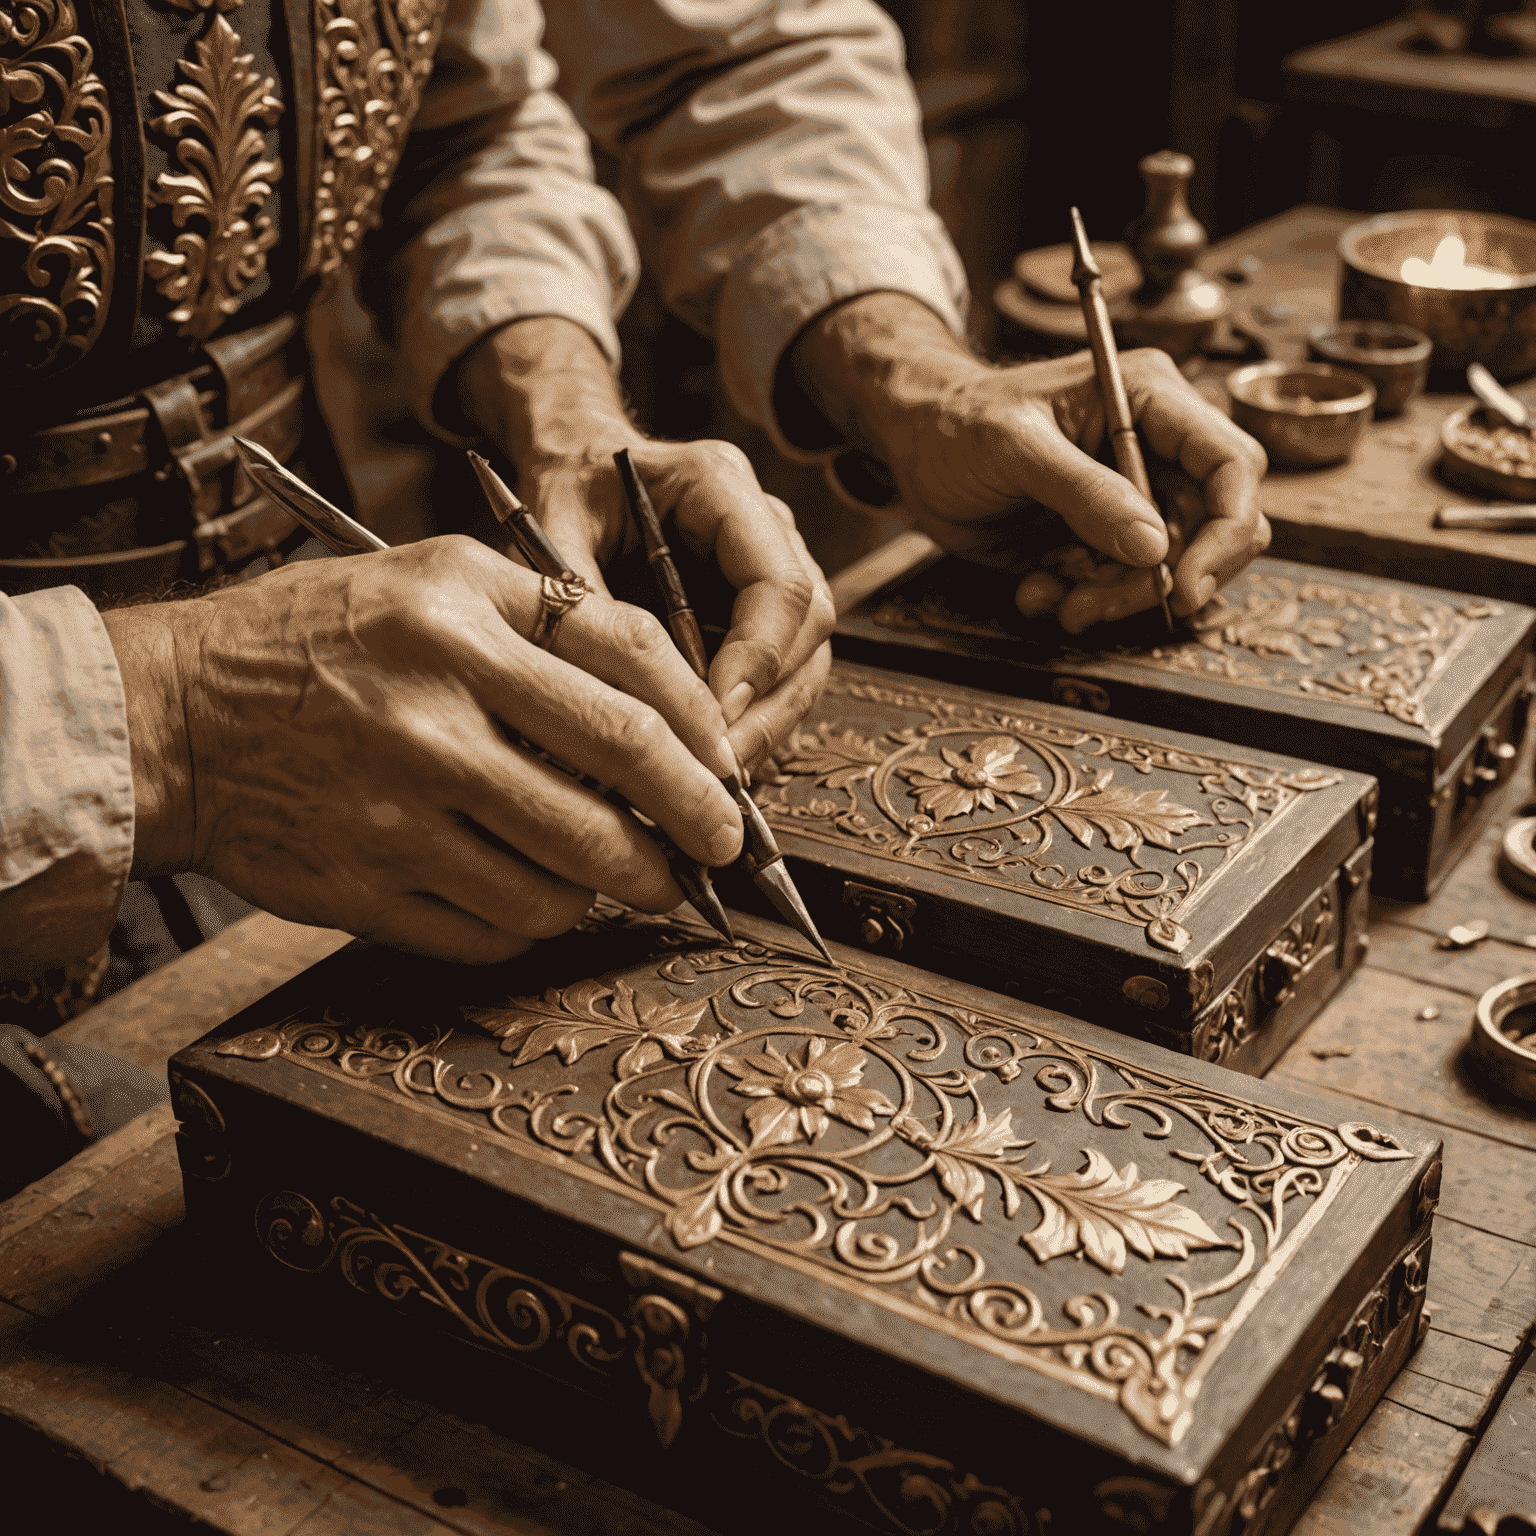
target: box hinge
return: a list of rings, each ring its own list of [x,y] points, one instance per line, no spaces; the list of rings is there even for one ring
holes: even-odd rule
[[[662,1448],[669,1448],[681,1428],[685,1404],[698,1402],[708,1390],[705,1326],[724,1294],[719,1289],[636,1254],[623,1251],[618,1259],[631,1295],[628,1317],[635,1337],[635,1367],[649,1394],[647,1411]]]

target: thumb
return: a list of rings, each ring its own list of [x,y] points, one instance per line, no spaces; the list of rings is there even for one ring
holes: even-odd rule
[[[1084,543],[1107,556],[1131,567],[1150,568],[1165,560],[1169,541],[1159,510],[1133,487],[1126,478],[1088,456],[1057,431],[1033,435],[1021,476],[1036,499],[1060,515]]]

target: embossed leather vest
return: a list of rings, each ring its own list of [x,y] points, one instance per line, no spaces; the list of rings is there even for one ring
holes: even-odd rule
[[[12,512],[140,471],[188,481],[197,525],[232,504],[209,494],[214,475],[234,473],[211,445],[305,368],[293,359],[294,315],[377,221],[433,63],[446,0],[0,0],[0,371],[9,401],[0,421],[0,484],[14,494]],[[147,407],[142,431],[121,411],[94,434],[59,426],[113,405]],[[0,555],[17,553],[14,525],[0,542]],[[192,379],[171,401],[163,381]],[[60,554],[56,537],[26,548]],[[76,517],[101,515],[86,497]],[[153,542],[141,527],[128,543]]]

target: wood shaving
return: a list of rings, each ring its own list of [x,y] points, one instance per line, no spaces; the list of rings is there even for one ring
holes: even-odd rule
[[[1354,1047],[1346,1045],[1341,1046],[1311,1048],[1311,1055],[1320,1061],[1332,1058],[1346,1058],[1352,1056]]]

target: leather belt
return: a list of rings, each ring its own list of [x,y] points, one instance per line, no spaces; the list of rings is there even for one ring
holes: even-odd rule
[[[305,379],[292,368],[287,349],[298,333],[299,317],[288,315],[259,328],[205,343],[206,365],[142,391],[135,406],[105,415],[79,419],[25,437],[0,459],[0,486],[16,497],[102,487],[153,470],[150,483],[168,486],[179,480],[190,507],[191,536],[151,547],[57,557],[0,559],[0,579],[28,586],[73,581],[91,590],[129,590],[175,578],[190,542],[200,573],[274,550],[299,527],[288,513],[257,492],[239,464],[232,439],[238,435],[259,443],[284,462],[293,456],[306,432]],[[212,426],[210,418],[219,405],[223,426]]]

